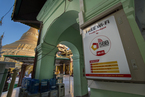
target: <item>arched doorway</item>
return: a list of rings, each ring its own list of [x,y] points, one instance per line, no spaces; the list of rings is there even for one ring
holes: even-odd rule
[[[37,51],[39,52],[37,61],[36,74],[35,78],[42,79],[48,79],[53,77],[55,66],[54,67],[55,61],[55,55],[57,51],[57,44],[61,43],[67,46],[72,50],[73,56],[73,64],[74,82],[74,96],[83,96],[87,94],[88,92],[87,80],[86,79],[84,75],[84,58],[83,53],[82,38],[79,31],[79,26],[76,20],[78,17],[78,12],[76,11],[69,11],[65,13],[64,13],[53,22],[52,22],[47,30],[47,31],[41,44],[37,47]]]
[[[73,58],[72,56],[73,60],[73,83],[74,83],[72,87],[74,88],[74,95],[83,95],[81,94],[82,92],[84,96],[85,92],[86,94],[88,90],[87,89],[87,82],[83,73],[85,73],[83,71],[84,67],[82,63],[81,65],[81,61],[83,61],[83,59],[81,59],[80,54],[78,50],[75,45],[74,45],[71,43],[67,41],[64,41],[60,42],[60,43],[65,45],[69,47],[71,50],[73,54]]]

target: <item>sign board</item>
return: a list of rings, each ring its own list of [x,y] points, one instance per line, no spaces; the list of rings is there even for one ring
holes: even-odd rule
[[[123,46],[120,36],[115,19],[113,15],[96,23],[84,29],[83,30],[83,42],[85,58],[85,66],[86,78],[93,79],[99,79],[118,80],[131,80],[131,75],[128,64],[127,60]]]

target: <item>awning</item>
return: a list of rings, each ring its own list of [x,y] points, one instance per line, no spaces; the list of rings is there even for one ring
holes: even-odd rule
[[[34,56],[29,56],[15,55],[4,55],[2,56],[7,57],[20,62],[23,62],[23,64],[32,65],[34,62]]]
[[[7,57],[20,62],[23,62],[23,64],[32,65],[34,64],[34,58],[36,57],[32,56],[28,56],[16,55],[4,55],[2,56]],[[56,59],[56,63],[66,63],[70,62],[70,59],[68,58],[63,58],[57,57]]]
[[[12,16],[12,20],[17,21],[15,22],[20,22],[27,25],[31,26],[38,29],[40,27],[40,23],[36,18],[41,9],[47,0],[15,0],[14,8],[13,11]]]

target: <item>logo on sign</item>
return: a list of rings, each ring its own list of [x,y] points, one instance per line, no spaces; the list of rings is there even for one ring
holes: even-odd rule
[[[109,52],[109,51],[111,47],[111,43],[109,38],[105,36],[101,35],[96,37],[91,41],[90,47],[91,53],[96,56],[102,56]]]
[[[84,33],[88,34],[86,33],[89,33],[89,35],[102,30],[105,29],[108,24],[110,24],[110,21],[108,20],[106,20],[100,23],[95,24],[91,26],[84,30],[83,29]]]

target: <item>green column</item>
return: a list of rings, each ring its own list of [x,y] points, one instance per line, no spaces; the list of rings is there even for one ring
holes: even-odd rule
[[[80,96],[78,97],[83,96],[88,94],[88,90],[87,81],[83,73],[84,65],[83,59],[78,56],[74,56],[72,57],[73,59],[73,67],[74,81],[74,96]]]
[[[2,80],[0,84],[0,97],[1,95],[1,94],[3,90],[7,76],[8,72],[7,74],[8,70],[9,69],[5,69],[2,79]]]
[[[40,80],[45,79],[49,79],[53,78],[53,76],[55,72],[54,73],[55,67],[55,55],[57,51],[57,47],[53,47],[45,44],[41,44],[39,48],[37,48],[38,50],[37,49],[38,53],[38,56],[39,54],[37,61],[36,71],[35,78]]]

